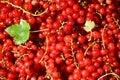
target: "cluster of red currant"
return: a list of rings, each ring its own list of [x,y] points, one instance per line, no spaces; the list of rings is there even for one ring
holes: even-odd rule
[[[0,80],[120,80],[120,0],[0,0]],[[25,20],[30,26],[30,35],[28,40],[22,44],[16,45],[15,42],[16,39],[21,42],[26,35],[21,35],[25,32],[21,32],[23,27],[28,25],[20,23],[21,19]],[[20,27],[19,24],[23,26],[19,29],[15,28],[16,31],[8,31],[13,32],[18,36],[20,33],[21,38],[12,36],[6,30],[9,26],[14,25],[14,27]]]

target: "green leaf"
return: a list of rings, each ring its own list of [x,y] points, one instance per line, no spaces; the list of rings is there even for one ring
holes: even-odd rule
[[[95,26],[95,25],[94,21],[87,21],[86,20],[84,30],[87,32],[93,31],[92,30]]]
[[[29,38],[30,33],[29,29],[30,31],[30,26],[25,20],[21,19],[20,22],[20,24],[14,24],[10,26],[7,28],[6,29],[7,33],[12,37],[13,37],[16,45],[19,45],[25,43]]]
[[[26,30],[30,30],[30,27],[29,22],[28,24],[25,20],[21,19],[20,22],[20,24],[22,27],[23,28]],[[26,27],[27,28],[24,27],[25,25]]]

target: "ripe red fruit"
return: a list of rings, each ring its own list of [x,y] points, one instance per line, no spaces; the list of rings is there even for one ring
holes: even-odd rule
[[[84,17],[79,17],[78,16],[77,21],[79,24],[83,24],[85,21]]]
[[[86,70],[82,70],[81,75],[85,78],[89,76],[91,74]]]
[[[82,44],[86,41],[86,37],[82,36],[80,36],[78,37],[78,41],[81,45]]]
[[[32,4],[30,3],[25,3],[23,6],[25,10],[30,11],[32,10]]]
[[[110,0],[72,0],[0,0],[0,58],[0,80],[27,80],[25,79],[32,80],[50,80],[48,79],[57,80],[93,80],[100,79],[100,77],[106,75],[108,75],[104,77],[100,80],[112,80],[119,77],[120,73],[119,61],[120,57],[120,29],[119,31],[120,23],[120,8],[119,4],[120,0],[114,0],[116,1]],[[27,38],[27,40],[25,43],[18,45],[14,44],[15,40],[20,40],[27,35],[21,35],[22,38],[18,39],[20,37],[15,37],[10,35],[10,34],[7,30],[8,27],[12,26],[12,29],[15,25],[16,35],[21,34],[19,30],[16,29],[18,27],[23,27],[18,25],[20,24],[25,27],[29,25],[29,29],[25,28],[25,34],[27,30],[29,35]],[[86,24],[85,26],[86,21],[90,21],[96,23],[92,30],[88,30],[93,26],[89,22],[87,31],[85,30]],[[21,24],[21,19],[27,20],[27,24]],[[11,34],[14,32],[14,28],[13,31],[11,29]],[[89,39],[91,35],[91,40]],[[112,74],[109,76],[108,74]]]

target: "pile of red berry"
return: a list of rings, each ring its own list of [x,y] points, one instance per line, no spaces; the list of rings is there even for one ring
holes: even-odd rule
[[[0,0],[0,80],[120,80],[120,0]],[[22,25],[21,21],[22,20],[26,21],[30,26],[29,36],[27,40],[18,45],[14,41],[19,39],[19,41],[27,35],[22,33],[25,32],[21,32],[23,27],[28,26],[25,24]],[[15,27],[20,27],[19,24],[23,26],[19,29],[15,29],[15,31],[7,31],[7,28],[12,25]],[[12,34],[17,36],[10,36],[9,32],[15,32]],[[16,37],[20,34],[21,37]]]

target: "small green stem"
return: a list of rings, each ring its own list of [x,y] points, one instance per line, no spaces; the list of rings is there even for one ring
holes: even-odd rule
[[[103,48],[105,48],[104,37],[104,33],[107,25],[105,25],[102,32],[102,42]]]
[[[88,41],[91,41],[92,39],[92,31],[90,31],[90,37]]]
[[[85,50],[84,55],[86,57],[88,51],[95,43],[100,42],[102,42],[98,40],[93,42],[92,43],[92,44],[88,46],[89,47]]]
[[[36,10],[34,14],[36,15],[40,12],[38,11],[42,8],[40,8]]]
[[[52,74],[47,74],[46,73],[45,78],[52,80],[54,80],[52,76],[50,75]],[[47,71],[48,69],[47,62],[45,60],[44,64],[45,62],[45,67]]]
[[[24,54],[22,55],[18,58],[17,59],[15,62],[15,66],[18,61],[19,60],[23,58],[21,57],[28,56],[30,54]]]
[[[74,63],[77,69],[79,69],[79,67],[75,57],[75,54],[73,46],[73,40],[71,38],[71,47],[72,57],[74,61]]]
[[[44,54],[40,60],[40,62],[43,60],[47,53],[48,49],[48,37],[46,37],[46,49]]]
[[[84,54],[85,58],[86,57],[88,50],[96,43],[94,42],[89,46],[88,47],[85,51]]]
[[[63,53],[60,54],[62,55],[60,55],[63,61],[64,60],[65,61],[66,60]]]
[[[46,74],[45,77],[46,78],[50,80],[54,80],[52,76],[50,74]]]
[[[50,29],[42,29],[44,30],[40,30],[30,31],[32,33],[43,32],[48,30]]]
[[[0,76],[0,80],[7,80],[6,77],[4,77]]]
[[[3,57],[4,53],[4,49],[7,45],[8,44],[4,44],[1,52],[2,52],[2,61],[4,65],[5,68],[6,64],[6,63]]]
[[[120,26],[118,22],[120,21],[118,20],[116,20],[114,16],[112,17],[115,23],[119,28],[120,30]]]
[[[28,74],[26,77],[26,80],[28,80],[29,76],[28,78]]]
[[[6,67],[6,63],[3,57],[2,60],[2,61],[4,65],[4,67]]]
[[[102,14],[101,14],[97,11],[96,10],[96,14],[98,14],[101,20],[102,18],[103,20]]]
[[[61,25],[58,30],[55,31],[58,32],[62,29],[63,29],[64,25],[68,22],[63,22],[65,21],[61,22]]]
[[[21,10],[22,12],[23,10],[23,13],[29,14],[33,16],[39,16],[47,12],[48,10],[48,8],[44,9],[46,10],[39,14],[34,13],[36,14],[31,13],[27,11],[21,7],[17,5],[15,5],[12,3],[8,1],[0,1],[2,3],[6,3],[12,6]]]
[[[117,80],[120,80],[120,76],[113,72],[109,73],[107,73],[98,78],[97,80],[100,80],[104,77],[110,75],[114,75]]]
[[[78,0],[78,3],[81,3],[82,1],[83,0]]]
[[[81,2],[82,7],[83,6],[86,6],[88,4],[86,3],[88,2],[85,1]]]

